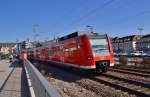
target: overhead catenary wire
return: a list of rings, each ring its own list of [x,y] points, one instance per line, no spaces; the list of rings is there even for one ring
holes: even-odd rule
[[[107,26],[109,25],[113,25],[114,23],[114,22],[118,21],[122,22],[126,22],[131,19],[142,16],[150,14],[150,9],[146,10],[144,10],[140,12],[138,12],[132,15],[121,18],[110,23],[111,24],[106,24]],[[104,24],[104,25],[105,25],[105,24]]]
[[[77,24],[90,16],[94,13],[101,10],[102,9],[108,6],[114,2],[116,0],[110,0],[106,1],[103,5],[99,6],[98,6],[89,11],[85,14],[83,15],[79,18],[75,20],[67,25],[68,26],[69,26],[69,28]],[[67,27],[67,28],[68,28],[68,27]]]
[[[123,6],[127,4],[128,4],[128,5],[133,3],[134,2],[130,2],[126,0],[128,2],[124,2],[123,5],[122,5],[116,6],[116,5],[114,6],[118,9],[125,7],[126,7],[128,6]],[[82,26],[81,25],[82,24],[88,22],[86,21],[82,22],[79,23],[81,24],[77,23],[79,24],[75,26],[77,27],[78,26]],[[103,14],[101,13],[101,15],[105,15]],[[86,20],[88,18],[87,16]],[[85,19],[84,18],[84,20],[85,20]]]
[[[58,17],[58,20],[61,19],[58,23],[57,21],[53,26],[54,27],[58,26],[59,24],[60,26],[60,22],[61,20],[62,22],[62,17],[64,21],[64,17],[65,19],[68,14],[71,15],[77,10],[81,9],[81,7],[72,7],[68,10],[70,11],[65,11],[62,15]],[[82,6],[88,4],[87,0],[82,0],[82,2],[80,2],[80,6],[81,4]],[[54,32],[54,37],[58,37],[55,35],[59,35],[59,32],[55,33]],[[85,3],[85,1],[86,1],[86,2]]]
[[[84,19],[88,17],[97,11],[104,8],[110,4],[114,1],[116,0],[110,0],[106,2],[102,5],[95,8],[84,15],[78,19],[74,21],[72,21],[74,22],[70,24],[78,23],[80,20],[80,22]]]
[[[69,28],[70,30],[71,27],[80,23],[84,20],[91,16],[92,15],[96,12],[104,8],[113,3],[114,3],[115,0],[109,0],[107,1],[102,5],[92,9],[93,10],[90,10],[85,14],[81,16],[77,19],[67,25],[67,30]],[[141,12],[134,14],[136,15],[130,16],[129,16],[119,19],[118,21],[122,20],[125,21],[129,19],[133,19],[132,18],[140,16],[145,15],[150,13],[150,10],[146,10]],[[107,27],[109,25],[108,23]],[[130,3],[132,3],[131,1]],[[65,32],[64,30],[63,32]]]
[[[150,14],[150,10],[145,10],[134,14],[133,15],[124,17],[114,21],[115,23],[116,21],[123,22],[128,22],[126,21],[140,16],[141,16],[145,15]],[[113,21],[112,23],[106,25],[108,26],[109,25],[113,25]]]

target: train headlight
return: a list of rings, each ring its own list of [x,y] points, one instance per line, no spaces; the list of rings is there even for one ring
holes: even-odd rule
[[[92,56],[88,56],[87,59],[89,60],[93,60],[93,57]]]

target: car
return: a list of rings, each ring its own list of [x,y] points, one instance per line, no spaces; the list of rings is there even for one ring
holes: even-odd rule
[[[136,51],[132,53],[131,54],[131,55],[138,56],[142,55],[141,54],[140,52]]]
[[[142,56],[148,56],[148,54],[146,53],[141,53]]]
[[[126,53],[117,53],[117,55],[122,55],[126,56],[130,54],[128,53],[124,52]]]

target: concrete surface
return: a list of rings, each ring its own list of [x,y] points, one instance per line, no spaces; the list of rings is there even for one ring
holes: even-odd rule
[[[13,63],[9,63],[9,61],[7,60],[3,60],[1,61],[0,62],[0,97],[30,97],[29,94],[28,86],[26,77],[24,69],[23,70],[21,63],[20,65],[18,61],[14,61]]]

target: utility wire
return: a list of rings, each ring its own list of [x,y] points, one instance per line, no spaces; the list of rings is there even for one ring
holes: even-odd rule
[[[95,8],[88,12],[84,15],[82,16],[78,19],[69,24],[69,26],[75,26],[73,25],[77,24],[85,19],[90,16],[94,13],[106,7],[114,2],[116,0],[109,0],[102,5]]]
[[[113,2],[115,0],[110,0],[108,1],[101,6],[99,6],[90,11],[89,12],[78,19],[74,21],[72,21],[74,22],[70,24],[73,24],[76,22],[79,22],[80,20],[80,22],[84,19],[88,17],[97,11],[104,8]]]
[[[69,10],[69,11],[64,12],[59,18],[58,16],[58,21],[59,19],[64,20],[64,18],[65,18],[69,15],[67,14],[72,15],[76,10],[80,10],[77,8],[82,8],[80,7],[71,7]],[[81,4],[82,6],[87,4],[88,3],[87,0],[82,0],[82,2],[80,2],[80,6]],[[59,25],[60,24],[60,20],[59,23],[57,22],[52,26],[55,27]],[[56,33],[56,34],[60,34],[58,33],[60,32]],[[55,33],[54,36],[56,36]]]
[[[146,10],[139,12],[134,15],[125,17],[117,20],[112,23],[106,25],[108,26],[109,25],[113,25],[114,22],[118,21],[122,22],[125,21],[126,23],[126,21],[134,18],[137,17],[145,15],[150,14],[150,10]]]
[[[118,6],[115,6],[115,10],[116,8],[119,9],[127,6],[122,6],[124,5],[129,4],[127,5],[134,3],[132,2],[126,1],[128,2],[124,2],[123,5],[122,4]],[[75,26],[78,27],[76,26],[81,26],[82,23],[83,24],[87,22],[88,21],[83,21],[85,22],[81,22],[80,21],[80,25],[78,25]],[[86,20],[88,18],[87,16]]]

